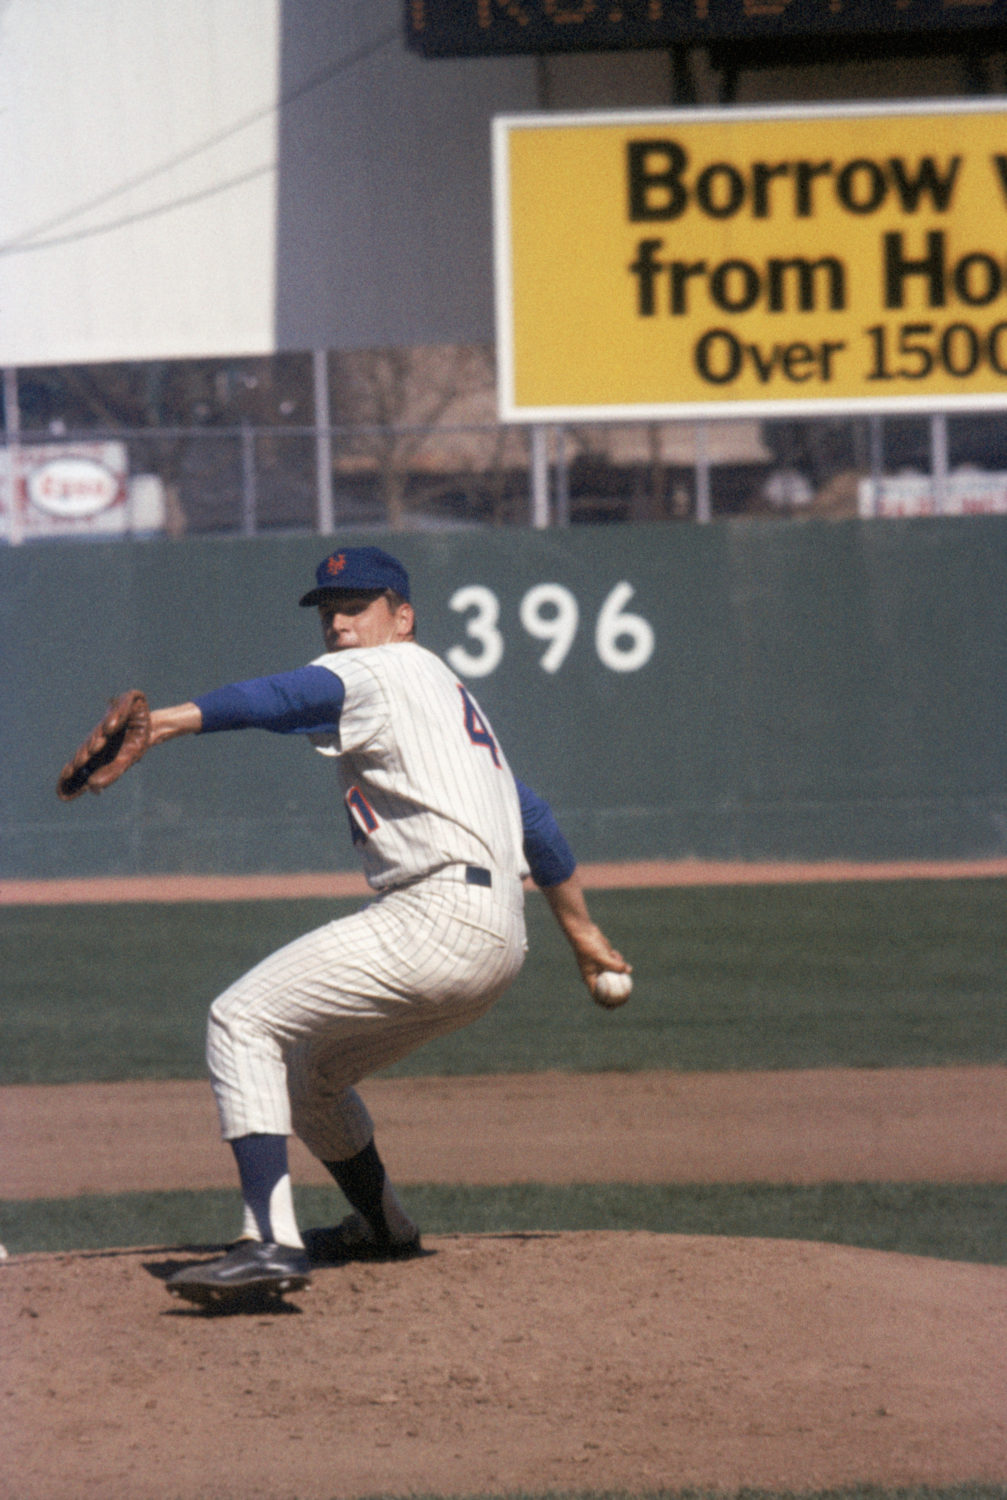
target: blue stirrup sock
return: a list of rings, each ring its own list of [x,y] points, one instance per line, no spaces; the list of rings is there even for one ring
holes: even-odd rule
[[[302,1244],[294,1213],[291,1181],[289,1174],[286,1135],[251,1134],[229,1142],[237,1162],[245,1208],[244,1234],[251,1235],[253,1222],[258,1239],[299,1248]]]

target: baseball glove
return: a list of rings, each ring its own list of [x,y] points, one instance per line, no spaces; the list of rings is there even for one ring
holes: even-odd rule
[[[57,782],[57,795],[62,801],[72,800],[87,790],[97,793],[111,785],[142,757],[150,743],[150,711],[145,693],[132,689],[112,700],[107,713],[63,769]]]

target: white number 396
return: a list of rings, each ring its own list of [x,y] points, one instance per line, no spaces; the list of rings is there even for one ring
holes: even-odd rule
[[[497,668],[504,654],[504,639],[499,627],[500,605],[497,595],[484,585],[467,585],[457,590],[449,600],[449,608],[466,616],[465,631],[475,650],[457,644],[447,651],[447,660],[461,676],[486,677]],[[655,642],[653,629],[646,619],[625,609],[635,592],[629,582],[619,582],[604,600],[595,625],[594,637],[597,656],[606,668],[620,673],[640,670],[652,658]],[[519,620],[529,635],[548,644],[539,661],[543,671],[556,674],[571,649],[579,626],[580,610],[572,591],[558,583],[538,583],[520,599]]]

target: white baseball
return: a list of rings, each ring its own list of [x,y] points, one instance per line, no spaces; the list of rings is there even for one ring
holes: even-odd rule
[[[8,1252],[5,1246],[0,1243],[0,1261],[4,1261],[8,1259]]]
[[[594,984],[594,995],[597,1000],[608,1005],[621,1003],[628,998],[632,990],[632,979],[628,973],[609,970],[603,970],[596,978]]]

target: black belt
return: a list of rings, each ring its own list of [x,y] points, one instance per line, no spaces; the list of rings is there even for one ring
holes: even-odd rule
[[[483,867],[468,865],[465,870],[465,880],[467,884],[485,887],[492,887],[492,876],[490,871]]]

